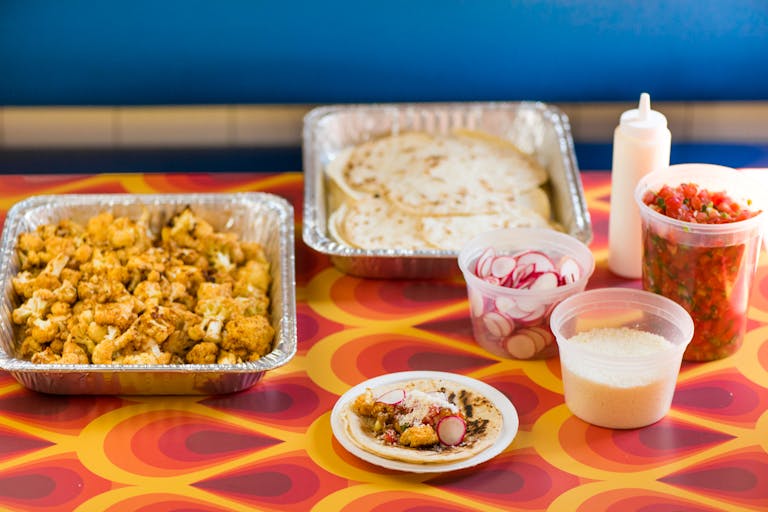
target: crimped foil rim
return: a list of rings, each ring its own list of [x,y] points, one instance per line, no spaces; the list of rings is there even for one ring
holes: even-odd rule
[[[104,208],[117,205],[130,206],[139,204],[174,205],[217,204],[226,196],[228,201],[251,202],[268,208],[277,215],[279,231],[279,253],[286,258],[280,269],[282,283],[281,294],[282,308],[280,328],[276,333],[276,345],[273,351],[256,361],[229,365],[207,364],[131,365],[69,364],[43,365],[15,358],[0,345],[0,369],[10,372],[57,374],[68,373],[254,373],[267,371],[283,365],[290,361],[297,351],[295,281],[294,231],[293,208],[287,200],[274,194],[263,192],[236,192],[230,193],[113,194],[57,194],[32,196],[13,205],[8,211],[0,244],[0,290],[7,293],[11,277],[8,269],[15,250],[15,240],[16,224],[23,221],[24,213],[34,208],[54,204],[63,206],[95,203]]]
[[[303,154],[305,177],[303,224],[302,235],[305,243],[317,251],[331,256],[365,258],[424,258],[457,259],[459,250],[419,249],[415,250],[397,249],[384,249],[372,250],[352,247],[336,242],[320,230],[317,221],[319,214],[315,200],[318,193],[317,180],[307,179],[306,165],[311,162],[314,149],[313,136],[317,126],[326,116],[348,111],[399,111],[403,109],[465,110],[470,109],[502,110],[513,107],[517,109],[530,109],[540,112],[551,120],[559,136],[561,152],[564,157],[563,163],[566,168],[566,180],[572,197],[578,198],[577,206],[584,216],[576,218],[578,224],[576,232],[571,234],[586,244],[592,241],[592,233],[590,220],[581,184],[574,179],[578,173],[570,127],[567,116],[557,107],[539,101],[524,101],[520,102],[456,102],[434,103],[388,103],[327,105],[314,108],[303,117]],[[311,169],[318,174],[324,169]]]

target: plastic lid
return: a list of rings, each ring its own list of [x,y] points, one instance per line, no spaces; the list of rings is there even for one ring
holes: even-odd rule
[[[659,112],[651,109],[650,98],[649,94],[644,92],[640,97],[638,108],[626,111],[620,116],[620,124],[624,130],[628,131],[632,135],[639,138],[652,138],[660,131],[666,130],[667,126],[667,120],[665,116]]]

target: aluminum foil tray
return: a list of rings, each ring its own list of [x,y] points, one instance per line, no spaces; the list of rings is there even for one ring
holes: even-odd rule
[[[365,250],[338,243],[329,236],[327,226],[328,211],[324,172],[326,165],[343,149],[375,138],[407,131],[424,131],[430,133],[447,133],[459,128],[483,131],[510,140],[522,150],[532,155],[549,171],[549,193],[554,217],[569,234],[586,243],[592,240],[591,223],[578,170],[568,118],[559,108],[538,102],[495,102],[486,103],[338,105],[315,108],[305,116],[303,130],[303,158],[305,189],[303,217],[303,239],[308,246],[329,256],[335,267],[345,273],[362,277],[383,278],[440,278],[458,275],[457,251],[431,250],[404,250],[394,247],[383,250]]]
[[[42,392],[56,394],[218,394],[243,390],[257,383],[266,372],[286,364],[295,354],[297,346],[296,329],[294,231],[293,207],[284,199],[268,193],[235,193],[231,194],[111,194],[35,196],[15,204],[7,213],[0,249],[0,285],[3,291],[0,324],[0,368],[7,371],[25,387]],[[57,365],[35,364],[16,357],[19,344],[10,315],[20,301],[13,289],[11,278],[18,272],[19,262],[16,252],[16,241],[20,233],[33,230],[39,225],[57,222],[65,217],[84,224],[91,217],[103,211],[111,211],[114,215],[137,218],[145,208],[150,214],[152,230],[159,229],[166,220],[186,206],[190,206],[217,230],[237,233],[242,239],[261,243],[272,265],[271,321],[275,331],[275,345],[273,351],[255,362],[227,365]]]

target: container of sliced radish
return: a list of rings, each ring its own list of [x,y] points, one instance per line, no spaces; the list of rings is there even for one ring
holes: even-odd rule
[[[459,254],[458,263],[466,282],[472,323],[475,340],[483,348],[500,357],[519,359],[544,359],[557,355],[558,349],[549,326],[549,318],[552,310],[559,302],[584,289],[594,269],[594,258],[588,247],[576,238],[550,229],[528,228],[508,228],[482,233],[467,243]]]

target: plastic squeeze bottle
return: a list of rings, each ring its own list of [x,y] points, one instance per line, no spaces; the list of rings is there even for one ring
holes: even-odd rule
[[[634,191],[639,180],[646,174],[669,166],[670,160],[671,134],[667,126],[667,120],[664,115],[651,109],[649,93],[641,93],[638,108],[624,112],[614,133],[611,179],[611,189],[609,223],[609,255],[608,262],[610,270],[619,276],[635,279],[642,277],[642,256],[641,223],[639,211],[634,199]]]

